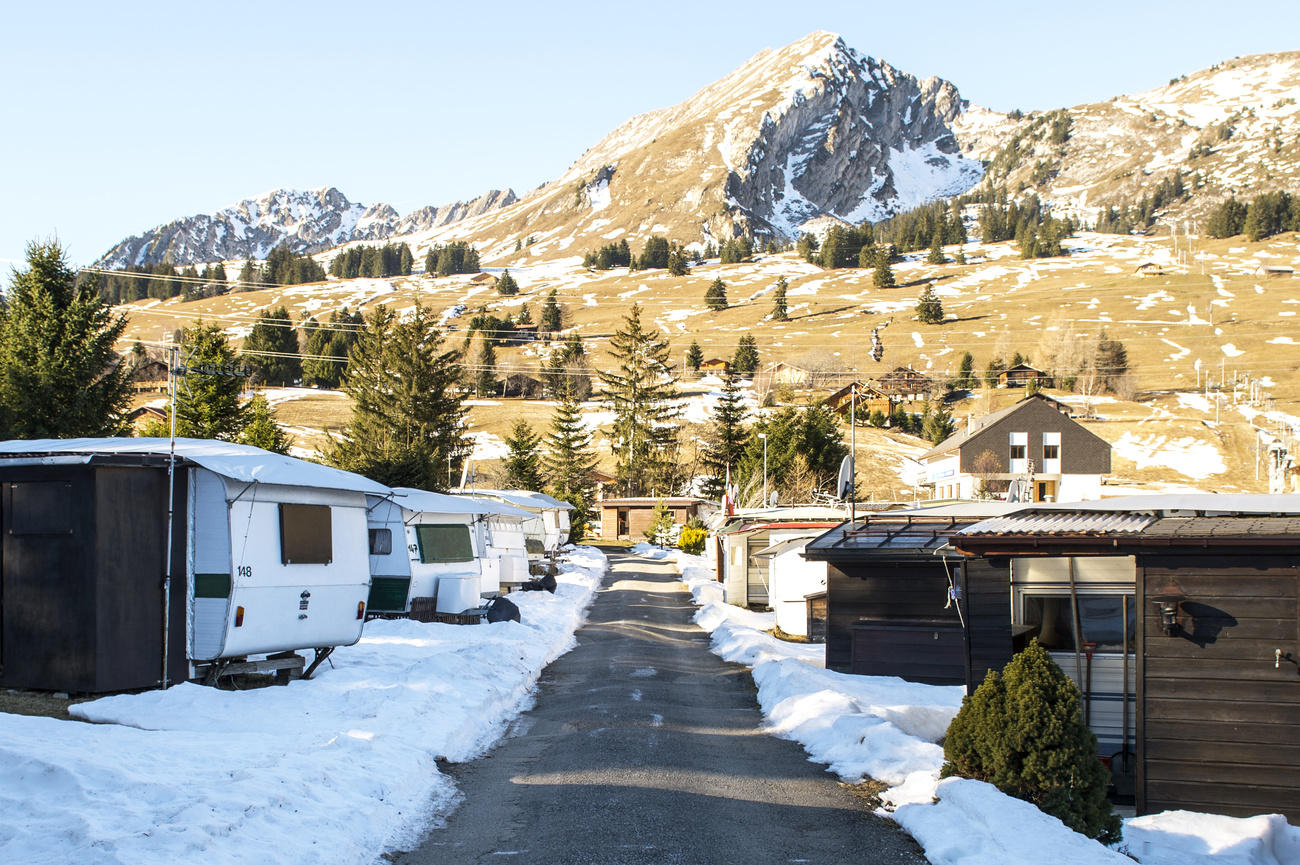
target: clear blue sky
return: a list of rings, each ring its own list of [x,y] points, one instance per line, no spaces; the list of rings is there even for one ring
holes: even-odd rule
[[[390,202],[399,212],[473,197],[491,188],[513,187],[520,194],[560,174],[577,156],[632,114],[679,102],[765,47],[780,47],[814,30],[838,31],[852,47],[914,74],[947,77],[969,101],[998,110],[1055,108],[1146,89],[1236,55],[1298,49],[1294,1],[1221,2],[963,3],[933,2],[693,3],[491,2],[335,2],[113,3],[48,1],[7,5],[0,61],[4,118],[0,136],[0,278],[31,240],[58,235],[75,264],[89,264],[118,240],[175,218],[214,210],[272,188],[335,186],[355,202]]]

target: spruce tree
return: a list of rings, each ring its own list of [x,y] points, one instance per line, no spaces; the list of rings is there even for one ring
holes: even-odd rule
[[[390,486],[407,486],[434,491],[445,490],[470,450],[463,433],[465,411],[458,392],[460,352],[443,349],[443,337],[436,327],[436,317],[428,308],[418,304],[409,320],[399,321],[393,311],[381,304],[371,313],[351,352],[342,387],[353,399],[352,415],[340,439],[332,439],[323,452],[329,464],[365,475]]]
[[[497,386],[497,380],[495,375],[496,363],[496,358],[493,340],[487,335],[481,335],[480,340],[481,344],[472,377],[473,388],[478,397],[490,396],[494,393]]]
[[[669,458],[676,445],[677,428],[674,422],[680,414],[674,369],[669,359],[669,344],[657,329],[648,329],[641,322],[641,304],[634,304],[623,325],[612,337],[609,351],[614,362],[611,370],[597,372],[605,390],[604,400],[614,413],[613,433],[610,437],[616,461],[616,479],[624,495],[636,496],[668,484],[673,477],[675,467]]]
[[[957,388],[969,390],[973,389],[977,384],[973,369],[973,355],[968,351],[963,354],[960,364],[958,375],[954,384]]]
[[[556,298],[556,290],[552,289],[548,294],[544,303],[539,324],[539,332],[554,333],[562,330],[562,314]]]
[[[888,288],[896,286],[894,274],[886,255],[877,255],[876,264],[873,274],[873,286],[881,288]]]
[[[746,334],[741,336],[731,364],[732,370],[739,375],[752,375],[757,369],[759,365],[759,357],[755,337],[751,334]]]
[[[518,314],[517,324],[521,326],[529,325],[533,324],[531,312],[528,303],[523,303]]]
[[[570,515],[571,537],[576,540],[582,538],[586,533],[594,514],[595,487],[591,475],[598,461],[592,447],[592,434],[582,417],[579,403],[571,390],[566,390],[556,410],[547,439],[545,466],[551,481],[550,492],[554,497],[572,504],[575,509]]]
[[[723,373],[723,384],[719,400],[712,413],[710,429],[707,434],[703,461],[707,475],[702,487],[704,494],[710,498],[721,498],[729,467],[733,476],[738,472],[740,460],[750,440],[750,433],[746,424],[748,414],[737,377],[731,370]]]
[[[925,324],[941,324],[944,319],[944,313],[942,305],[931,284],[927,284],[919,297],[915,308],[918,321]]]
[[[8,298],[0,298],[0,438],[84,437],[121,434],[130,397],[127,366],[113,348],[126,326],[126,316],[114,315],[110,303],[99,295],[97,284],[89,279],[78,287],[76,273],[68,264],[64,250],[57,242],[29,244],[26,251],[27,270],[13,272]]]
[[[200,322],[182,332],[180,355],[185,372],[177,384],[176,410],[176,434],[180,436],[228,441],[238,441],[248,422],[248,408],[241,400],[241,394],[247,379],[241,374],[246,370],[238,362],[234,349],[230,346],[223,330],[217,326]]]
[[[789,320],[787,302],[788,283],[784,276],[778,278],[774,294],[774,305],[773,310],[770,316],[771,320],[784,322]]]
[[[589,398],[592,390],[592,374],[582,339],[578,334],[574,333],[552,352],[542,369],[543,384],[548,395],[557,399],[562,398],[566,392],[571,392],[575,399],[580,401]]]
[[[695,374],[698,374],[704,359],[703,353],[698,341],[693,340],[686,354],[685,365],[688,370]]]
[[[505,269],[500,277],[497,278],[495,286],[499,294],[503,296],[512,296],[518,294],[519,290],[518,284],[510,274],[508,269]]]
[[[1129,368],[1126,348],[1121,341],[1109,338],[1104,329],[1100,332],[1095,352],[1095,366],[1100,384],[1109,391],[1116,391],[1120,382],[1128,372]]]
[[[976,692],[963,700],[962,707],[948,729],[944,744],[946,761],[941,775],[969,777],[989,782],[1007,794],[1031,802],[1073,830],[1108,844],[1121,840],[1120,823],[1107,800],[1108,773],[1097,757],[1097,738],[1082,721],[1079,690],[1035,639],[999,673],[991,670]]]
[[[283,305],[275,309],[261,312],[242,348],[246,363],[253,369],[256,381],[267,385],[280,386],[292,385],[302,377],[302,366],[299,354],[298,337],[289,313]]]
[[[931,264],[943,264],[945,260],[943,249],[943,240],[941,228],[937,227],[931,246],[929,254],[926,261]]]
[[[728,308],[725,285],[719,276],[710,285],[706,291],[704,298],[707,308],[713,311],[719,311]]]
[[[503,461],[504,476],[502,483],[503,488],[535,491],[542,491],[546,485],[541,444],[541,438],[527,421],[518,418],[503,441],[507,449],[507,454]]]
[[[247,405],[246,423],[238,439],[240,443],[254,446],[276,453],[285,455],[289,453],[290,438],[277,421],[275,413],[263,394],[256,394]]]

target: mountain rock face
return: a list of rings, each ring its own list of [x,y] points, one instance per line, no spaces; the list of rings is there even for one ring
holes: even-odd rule
[[[952,123],[967,107],[952,84],[938,79],[919,80],[883,62],[859,55],[833,33],[816,32],[780,50],[766,50],[680,104],[631,118],[582,155],[564,175],[531,193],[514,206],[458,224],[445,237],[473,238],[488,259],[508,255],[522,236],[537,241],[522,257],[589,250],[619,238],[638,243],[655,233],[687,244],[723,240],[741,233],[792,240],[807,221],[878,219],[923,202],[963,192],[981,179],[982,164],[961,154]]]
[[[470,202],[459,202],[441,207],[425,207],[403,218],[388,204],[363,205],[349,201],[339,190],[330,187],[307,191],[280,189],[241,202],[214,213],[179,219],[119,242],[96,263],[97,267],[114,268],[158,263],[168,259],[177,266],[222,260],[263,259],[274,248],[284,243],[297,254],[313,254],[355,241],[384,241],[398,235],[443,226],[514,203],[514,192],[494,190]]]

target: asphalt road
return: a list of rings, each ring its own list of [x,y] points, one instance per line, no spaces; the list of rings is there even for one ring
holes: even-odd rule
[[[761,733],[755,688],[745,667],[722,661],[710,652],[708,636],[692,622],[691,598],[671,567],[627,556],[610,555],[611,568],[574,649],[545,670],[534,709],[522,716],[514,733],[483,759],[451,769],[465,798],[443,828],[433,830],[417,849],[395,857],[403,865],[463,863],[546,863],[550,865],[679,865],[806,863],[926,863],[916,844],[891,822],[874,816],[863,798],[808,759],[799,745]]]

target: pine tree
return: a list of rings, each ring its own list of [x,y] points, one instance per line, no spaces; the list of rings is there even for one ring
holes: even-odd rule
[[[698,374],[704,359],[702,349],[697,341],[693,340],[686,354],[685,365],[688,370],[695,374]]]
[[[757,369],[759,365],[759,358],[755,337],[751,334],[741,335],[731,366],[732,370],[739,375],[752,375]]]
[[[719,276],[710,285],[706,291],[704,298],[706,306],[709,310],[716,311],[725,310],[728,306],[725,285]]]
[[[1096,737],[1082,721],[1079,690],[1035,639],[999,673],[991,670],[976,692],[963,700],[962,707],[948,729],[944,744],[945,760],[942,776],[961,776],[987,781],[1006,793],[1032,803],[1073,830],[1108,844],[1120,840],[1120,823],[1107,800],[1108,772],[1098,760]]]
[[[895,287],[895,277],[886,255],[878,255],[873,276],[873,286],[881,288],[886,288]]]
[[[443,350],[443,335],[437,330],[435,315],[424,305],[417,305],[411,318],[399,322],[395,313],[381,304],[371,313],[350,354],[342,386],[353,399],[352,416],[340,439],[331,440],[323,453],[329,464],[365,475],[390,486],[406,486],[435,491],[446,489],[470,450],[463,434],[465,412],[457,388],[461,355],[455,350]]]
[[[944,320],[944,313],[941,302],[935,293],[932,284],[927,284],[919,297],[915,308],[918,321],[925,324],[941,324]]]
[[[943,249],[943,239],[941,227],[937,225],[927,260],[931,264],[943,264],[945,260]]]
[[[291,316],[283,305],[275,309],[261,312],[242,348],[247,363],[255,372],[255,381],[268,385],[279,386],[292,385],[302,377],[302,367],[299,352],[297,331],[293,328]]]
[[[774,305],[773,310],[770,316],[771,320],[784,322],[789,320],[787,305],[787,301],[788,283],[784,276],[778,278],[774,294]]]
[[[1095,353],[1095,365],[1100,385],[1113,392],[1117,390],[1120,382],[1128,372],[1129,368],[1126,348],[1121,341],[1109,338],[1103,328],[1099,335]]]
[[[183,331],[180,349],[182,362],[187,371],[177,384],[176,413],[176,434],[180,436],[237,442],[248,422],[248,407],[241,402],[241,392],[246,381],[240,374],[243,370],[222,328],[200,322]]]
[[[503,440],[507,450],[507,455],[502,462],[505,475],[502,483],[504,488],[534,491],[541,491],[545,486],[543,459],[540,448],[541,438],[526,420],[517,419],[510,432]]]
[[[533,322],[530,309],[527,303],[524,303],[521,307],[518,315],[517,324],[521,326],[531,325]]]
[[[360,313],[349,313],[346,307],[342,310],[331,313],[327,326],[322,326],[311,317],[304,321],[303,330],[306,336],[305,356],[302,362],[302,385],[330,388],[337,388],[341,382],[349,350],[364,322]]]
[[[505,269],[501,276],[497,278],[495,287],[499,294],[503,296],[512,296],[518,294],[519,290],[518,284],[510,274],[508,269]]]
[[[580,405],[570,389],[564,393],[553,417],[550,433],[547,438],[546,469],[551,481],[551,495],[574,506],[575,510],[570,515],[571,535],[575,540],[584,536],[593,518],[595,491],[591,476],[598,462],[592,448],[592,434],[582,417]]]
[[[240,443],[254,446],[276,453],[285,455],[289,453],[290,438],[277,421],[275,413],[269,405],[264,395],[256,394],[247,405],[246,423],[238,439]]]
[[[546,392],[553,398],[559,399],[569,392],[579,401],[589,398],[592,390],[592,374],[582,339],[578,334],[574,333],[552,352],[542,369],[542,377]]]
[[[671,276],[678,277],[686,276],[689,272],[688,267],[688,261],[687,252],[678,246],[674,246],[670,251],[667,264],[668,271]]]
[[[669,357],[670,346],[657,329],[647,329],[642,325],[640,304],[634,304],[622,327],[611,339],[609,352],[615,364],[611,370],[597,372],[605,389],[604,400],[614,413],[612,444],[616,461],[616,480],[625,495],[636,496],[657,488],[669,486],[675,472],[669,457],[676,446],[677,428],[673,422],[679,414],[676,380]]]
[[[710,498],[721,498],[729,467],[732,474],[738,474],[740,461],[750,440],[750,434],[746,424],[748,414],[737,377],[731,370],[723,373],[723,384],[721,394],[712,414],[711,425],[707,435],[703,462],[708,476],[703,485],[703,493]]]
[[[951,436],[954,430],[954,425],[951,414],[941,402],[935,402],[927,405],[922,416],[920,436],[936,446]]]
[[[973,369],[973,355],[969,352],[965,352],[962,357],[957,378],[954,384],[957,388],[969,390],[973,389],[977,384]]]
[[[494,343],[490,336],[484,335],[480,339],[481,345],[476,364],[476,368],[472,377],[474,391],[478,397],[490,396],[496,391],[497,381],[495,374],[496,362]]]
[[[554,333],[562,330],[562,318],[561,311],[556,298],[556,290],[552,289],[548,294],[543,305],[538,331],[546,333]]]
[[[787,406],[774,415],[762,419],[755,424],[737,470],[733,467],[733,479],[738,479],[742,489],[751,491],[750,502],[762,497],[763,441],[757,438],[757,433],[767,434],[769,487],[780,492],[780,500],[794,502],[806,497],[808,492],[815,489],[828,489],[834,484],[842,458],[848,453],[837,416],[825,405],[816,404],[804,407]]]
[[[100,296],[96,282],[89,280],[77,287],[75,274],[58,242],[28,244],[26,252],[27,270],[13,272],[8,298],[0,298],[0,438],[82,437],[120,434],[131,395],[127,368],[113,349],[126,325],[126,316],[114,315],[109,302]]]

